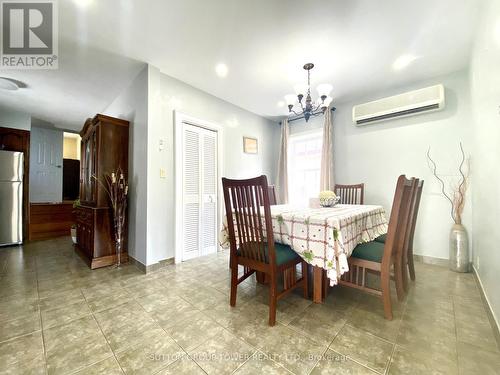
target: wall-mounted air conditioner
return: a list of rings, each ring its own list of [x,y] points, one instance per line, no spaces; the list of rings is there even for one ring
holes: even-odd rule
[[[353,121],[356,125],[360,126],[391,119],[410,116],[417,114],[426,113],[443,109],[445,105],[445,97],[443,84],[429,87],[385,98],[363,104],[353,106],[352,113]]]

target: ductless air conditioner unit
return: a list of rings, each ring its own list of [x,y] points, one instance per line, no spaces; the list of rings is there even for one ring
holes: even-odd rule
[[[354,106],[352,110],[353,121],[356,125],[360,126],[391,119],[410,116],[417,114],[426,113],[443,109],[445,105],[444,85],[440,84],[438,85],[429,87],[393,96]]]

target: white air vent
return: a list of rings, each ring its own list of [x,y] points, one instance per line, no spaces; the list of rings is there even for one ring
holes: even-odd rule
[[[443,109],[445,104],[444,88],[442,84],[437,85],[409,92],[354,106],[352,111],[353,121],[355,124],[360,126],[395,118],[410,116],[421,113],[426,113]]]

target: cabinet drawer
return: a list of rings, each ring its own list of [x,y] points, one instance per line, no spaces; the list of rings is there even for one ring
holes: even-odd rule
[[[76,219],[77,245],[88,257],[92,258],[94,250],[94,213],[92,209],[89,209],[82,206],[78,206],[75,213]]]
[[[92,209],[88,209],[83,207],[78,207],[75,214],[77,223],[81,223],[86,225],[89,226],[93,226],[94,218],[94,213]]]
[[[93,226],[89,225],[85,225],[84,223],[78,223],[78,221],[76,225],[77,233],[77,246],[90,257],[94,256],[93,255],[94,243],[94,237]]]

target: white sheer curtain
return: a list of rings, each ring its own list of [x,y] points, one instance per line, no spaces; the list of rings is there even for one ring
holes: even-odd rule
[[[324,113],[324,118],[323,141],[321,162],[320,181],[320,189],[321,191],[334,189],[333,162],[333,147],[332,124],[332,118],[331,109],[329,106]]]
[[[278,196],[278,203],[283,204],[288,203],[288,167],[287,163],[288,159],[288,149],[289,127],[288,119],[283,119],[281,126],[281,139],[279,156],[277,177],[276,184]]]

